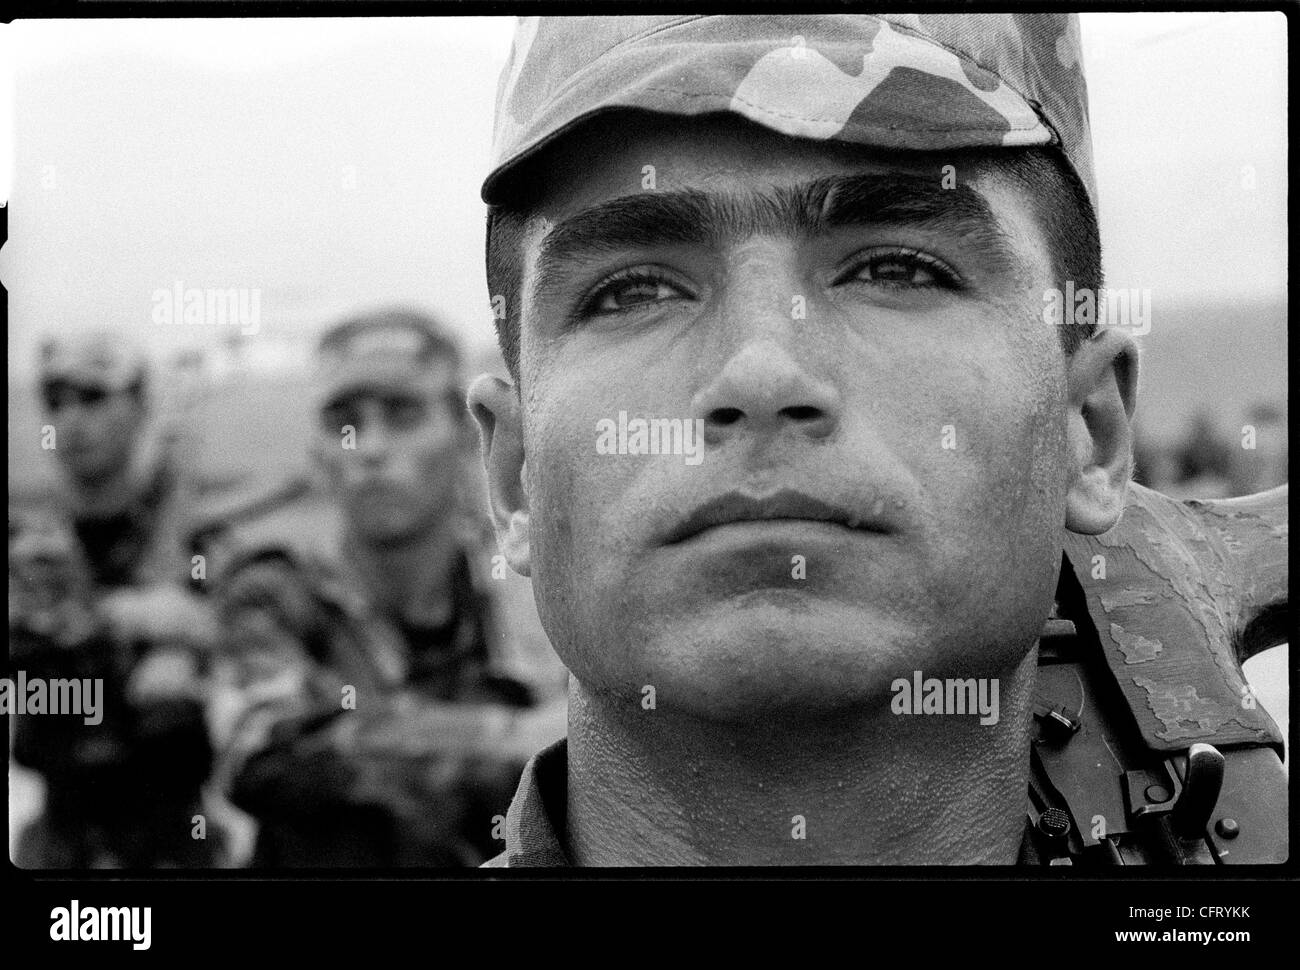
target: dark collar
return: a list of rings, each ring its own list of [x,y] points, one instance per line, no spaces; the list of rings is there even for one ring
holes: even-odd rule
[[[567,739],[562,739],[532,756],[523,770],[518,787],[507,813],[505,828],[505,851],[487,863],[488,867],[568,867],[573,865],[564,849],[562,839],[567,808]]]

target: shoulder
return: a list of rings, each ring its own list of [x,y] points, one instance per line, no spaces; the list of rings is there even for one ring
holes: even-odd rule
[[[296,630],[311,632],[331,663],[356,674],[377,677],[377,682],[391,686],[403,680],[408,671],[399,634],[376,608],[364,583],[349,565],[343,550],[343,518],[336,504],[320,491],[307,487],[254,497],[248,504],[233,507],[205,530],[197,547],[206,560],[207,577],[228,621],[244,607],[258,610],[270,607],[291,620]]]
[[[277,559],[304,572],[338,569],[342,559],[339,538],[342,526],[340,512],[328,499],[305,483],[295,480],[263,493],[233,497],[216,505],[196,532],[196,545],[206,558],[208,574],[218,585],[251,564]]]

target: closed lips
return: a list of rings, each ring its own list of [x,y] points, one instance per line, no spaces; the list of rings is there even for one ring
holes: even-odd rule
[[[830,523],[857,530],[876,532],[886,532],[884,525],[874,517],[797,491],[784,490],[764,496],[732,492],[704,502],[670,528],[664,540],[664,544],[680,543],[712,527],[734,523],[785,520],[798,520]]]

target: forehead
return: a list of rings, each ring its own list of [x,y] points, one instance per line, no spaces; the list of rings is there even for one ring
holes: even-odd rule
[[[938,153],[870,149],[839,142],[791,138],[727,114],[690,118],[614,113],[597,117],[559,141],[539,159],[528,182],[536,187],[529,205],[528,241],[537,244],[549,229],[567,217],[611,200],[682,191],[697,191],[721,197],[737,197],[795,188],[835,176],[874,175],[908,178],[941,191],[950,189],[954,203],[972,192],[984,200],[1006,234],[1025,237],[1031,248],[1039,241],[1033,213],[1036,202],[1030,190],[1006,175],[998,164],[1001,152],[957,151]]]
[[[854,240],[853,227],[921,229],[922,249],[937,245],[940,258],[959,251],[980,258],[1006,299],[1054,285],[1054,254],[1044,226],[1043,207],[1022,179],[1009,176],[1000,150],[933,153],[875,150],[837,142],[790,138],[729,115],[684,118],[622,113],[600,116],[551,147],[532,172],[533,198],[522,205],[526,212],[519,250],[522,343],[543,320],[548,300],[581,278],[597,260],[606,265],[617,254],[633,255],[663,243],[703,245],[719,253],[756,235],[806,241],[818,238]]]

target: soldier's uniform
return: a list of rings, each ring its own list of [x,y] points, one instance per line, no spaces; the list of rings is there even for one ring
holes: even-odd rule
[[[338,510],[309,496],[214,535],[206,547],[224,616],[246,619],[227,628],[236,662],[244,671],[239,712],[225,730],[223,781],[233,802],[260,822],[252,866],[303,868],[476,865],[500,846],[501,820],[526,757],[563,732],[556,665],[531,666],[519,649],[519,631],[504,621],[516,606],[501,601],[526,591],[486,576],[491,553],[479,544],[477,531],[466,527],[452,575],[453,616],[436,629],[410,625],[383,608],[339,541],[344,529]]]
[[[181,478],[170,457],[169,439],[157,425],[136,432],[125,464],[90,482],[67,477],[47,507],[10,520],[10,662],[31,677],[95,677],[104,683],[104,721],[93,727],[62,715],[19,718],[14,753],[19,761],[45,776],[44,813],[23,836],[18,862],[31,867],[212,866],[221,859],[222,831],[212,825],[196,840],[192,818],[201,812],[200,787],[212,768],[212,748],[204,715],[204,679],[211,618],[200,599],[185,589],[190,567],[183,534],[186,511]],[[44,342],[37,365],[45,390],[65,385],[84,393],[120,394],[144,382],[147,361],[117,333],[67,334]],[[160,673],[175,687],[158,693],[142,685]]]
[[[240,681],[223,736],[222,779],[232,801],[260,822],[253,866],[302,868],[476,865],[499,848],[504,814],[525,759],[563,731],[563,670],[545,642],[526,581],[495,565],[479,517],[462,510],[471,500],[450,487],[446,507],[427,511],[438,520],[415,527],[407,542],[445,541],[451,554],[416,559],[401,603],[389,596],[393,566],[379,562],[377,547],[357,529],[344,494],[308,488],[295,498],[243,518],[236,512],[204,537],[203,550],[222,615],[228,651]],[[444,383],[453,392],[455,369],[433,351],[421,320],[393,314],[362,318],[326,336],[317,386],[322,414],[337,401],[374,393],[427,394]],[[418,437],[401,446],[443,462],[469,461],[460,446]],[[447,605],[444,618],[426,614],[430,603]]]
[[[1240,668],[1242,631],[1273,597],[1285,600],[1285,568],[1268,552],[1271,581],[1226,582],[1230,552],[1247,542],[1285,547],[1285,495],[1260,509],[1172,510],[1172,501],[1134,485],[1124,522],[1105,537],[1067,537],[1059,617],[1049,620],[1042,640],[1033,781],[1021,862],[1278,861],[1285,856],[1285,778],[1277,762],[1281,738],[1264,711],[1235,703],[1247,690]],[[908,152],[1038,147],[1055,153],[1098,209],[1077,16],[1071,14],[963,14],[522,18],[498,90],[492,162],[481,196],[490,205],[510,205],[522,163],[597,113],[628,109],[681,117],[726,112],[787,136]],[[561,742],[535,757],[525,771],[507,818],[506,848],[490,866],[561,866],[571,864],[564,853],[566,752]],[[1099,592],[1087,584],[1090,557],[1104,550],[1114,560],[1123,549],[1134,569]],[[1218,829],[1215,811],[1252,814],[1253,845],[1239,843],[1240,818]],[[1196,741],[1251,748],[1232,752],[1225,782],[1220,752]],[[1127,607],[1118,635],[1109,613]],[[1227,522],[1250,533],[1251,540],[1224,532]],[[1182,528],[1161,541],[1160,528]]]
[[[200,786],[210,772],[212,757],[199,685],[163,696],[141,696],[134,681],[144,664],[200,662],[207,647],[209,619],[199,605],[179,591],[166,594],[121,590],[106,594],[94,588],[88,563],[67,520],[34,512],[10,523],[10,678],[22,671],[29,680],[101,682],[96,724],[70,713],[25,714],[14,719],[13,753],[17,762],[40,773],[46,783],[42,814],[19,837],[15,863],[25,868],[135,868],[215,866],[222,861],[223,834],[216,825],[206,826],[202,838],[195,838],[193,816],[202,813]]]
[[[32,678],[97,678],[103,681],[103,720],[95,726],[64,716],[19,717],[14,745],[15,759],[41,773],[47,783],[43,815],[22,835],[18,863],[33,868],[207,866],[221,862],[224,833],[214,824],[195,839],[193,817],[203,812],[200,787],[211,770],[213,756],[205,718],[205,680],[211,618],[203,601],[185,588],[190,566],[184,536],[185,507],[181,477],[170,459],[169,438],[156,427],[137,434],[124,467],[108,471],[100,481],[79,482],[69,476],[47,506],[10,519],[10,662]],[[114,395],[144,381],[146,361],[118,335],[97,333],[53,338],[43,343],[39,361],[41,383]],[[160,692],[148,686],[161,678],[172,686]]]

